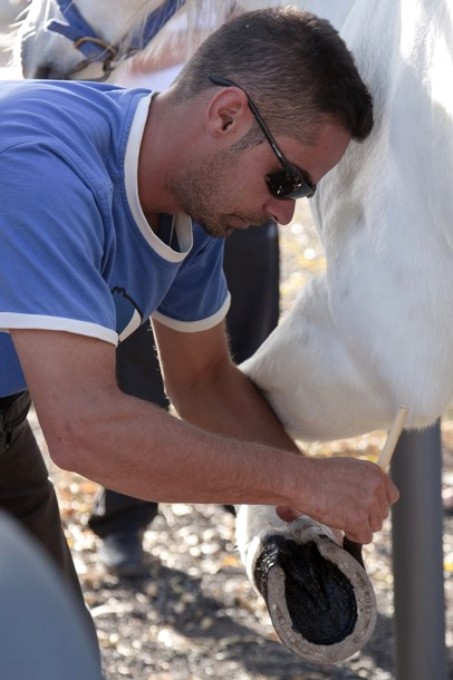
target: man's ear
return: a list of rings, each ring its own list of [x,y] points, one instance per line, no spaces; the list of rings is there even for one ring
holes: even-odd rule
[[[206,110],[206,124],[210,134],[216,137],[225,137],[233,134],[239,137],[243,135],[247,131],[251,124],[251,114],[245,93],[239,88],[233,87],[229,87],[223,89],[215,94],[208,103]]]

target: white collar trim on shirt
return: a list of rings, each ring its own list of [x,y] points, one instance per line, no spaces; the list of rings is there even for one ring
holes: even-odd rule
[[[144,129],[153,95],[144,97],[138,104],[128,139],[125,156],[125,186],[128,203],[134,219],[143,236],[149,245],[163,258],[171,262],[179,262],[184,260],[192,248],[193,244],[192,219],[185,213],[178,213],[175,217],[175,229],[180,251],[175,251],[158,237],[151,228],[144,214],[139,200],[137,179],[138,175],[138,163],[140,147]]]

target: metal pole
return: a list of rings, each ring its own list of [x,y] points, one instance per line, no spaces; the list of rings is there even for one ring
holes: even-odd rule
[[[394,506],[392,517],[396,666],[396,680],[446,680],[447,674],[445,636],[445,607],[443,557],[443,515],[441,494],[442,486],[442,465],[440,423],[422,432],[404,431],[398,443],[391,466],[392,476],[400,491],[400,501]]]

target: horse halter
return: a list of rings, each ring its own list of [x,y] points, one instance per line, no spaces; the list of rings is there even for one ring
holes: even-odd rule
[[[181,6],[185,5],[185,0],[164,0],[160,6],[149,15],[143,27],[132,35],[128,45],[123,48],[108,43],[96,33],[84,18],[76,6],[75,0],[55,0],[67,23],[52,19],[46,25],[46,30],[55,32],[70,40],[76,49],[80,51],[85,58],[74,67],[67,75],[72,75],[79,72],[91,63],[96,62],[102,64],[103,75],[97,80],[102,81],[106,80],[114,69],[123,61],[144,48]]]

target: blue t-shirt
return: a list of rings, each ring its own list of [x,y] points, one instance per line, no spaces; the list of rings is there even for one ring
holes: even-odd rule
[[[37,81],[0,83],[0,329],[6,331],[17,328],[59,330],[94,337],[115,344],[126,337],[150,316],[178,330],[192,332],[209,328],[223,320],[229,305],[229,297],[222,268],[224,240],[211,237],[185,214],[167,217],[174,225],[177,245],[170,246],[160,239],[149,226],[140,205],[137,184],[138,158],[143,131],[152,97],[148,90],[128,90],[107,84]],[[26,386],[9,334],[0,331],[0,396],[16,393]]]

